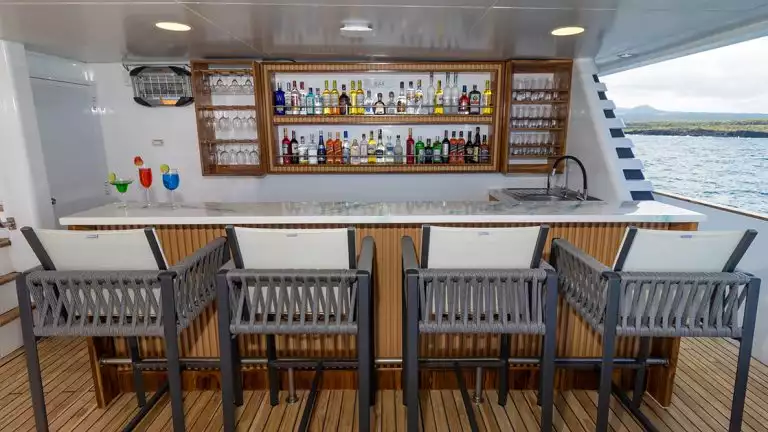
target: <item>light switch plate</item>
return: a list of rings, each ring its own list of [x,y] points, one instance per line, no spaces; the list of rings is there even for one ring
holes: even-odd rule
[[[153,139],[152,141],[152,145],[155,146],[163,146],[164,144],[164,140],[162,139]]]

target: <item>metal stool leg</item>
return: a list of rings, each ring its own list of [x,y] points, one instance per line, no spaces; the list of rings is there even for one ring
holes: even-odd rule
[[[632,404],[636,408],[640,408],[646,388],[647,367],[643,366],[636,371],[633,392]],[[651,337],[642,337],[640,340],[640,344],[638,360],[644,362],[647,360],[650,354],[651,342]]]
[[[241,360],[241,356],[239,350],[239,345],[237,336],[235,334],[231,339],[232,360],[234,391],[234,404],[237,406],[242,406],[244,402]]]
[[[510,340],[511,336],[508,334],[501,334],[500,358],[502,363],[499,373],[498,394],[498,401],[499,405],[504,406],[506,405],[509,388],[508,378],[509,380],[509,362],[508,362],[510,354]]]
[[[184,432],[185,428],[182,385],[181,382],[181,368],[178,341],[176,312],[173,276],[170,274],[164,274],[160,276],[161,282],[161,294],[163,313],[163,326],[167,363],[167,373],[171,403],[173,427],[174,432]]]
[[[745,307],[737,368],[731,410],[729,428],[729,432],[737,432],[741,430],[743,414],[753,342],[759,295],[760,283],[760,279],[752,279],[746,287],[747,295],[745,303]]]
[[[418,432],[420,420],[419,409],[419,393],[418,346],[419,335],[418,322],[418,306],[419,302],[418,287],[418,274],[408,274],[406,277],[407,300],[407,327],[406,332],[407,338],[407,356],[405,360],[407,371],[405,393],[405,398],[407,401],[407,423],[406,427],[408,432]]]
[[[39,359],[34,328],[30,296],[26,286],[26,275],[23,274],[17,278],[17,296],[19,304],[21,324],[26,358],[30,392],[33,408],[37,432],[44,432],[48,431],[48,424]]]
[[[141,360],[139,350],[138,341],[138,337],[129,337],[127,339],[132,367],[133,384],[135,393],[136,393],[137,403],[139,407],[144,407],[146,404],[146,398],[141,369],[136,366]]]
[[[372,341],[370,337],[370,333],[372,317],[370,310],[365,313],[358,313],[358,333],[357,337],[358,363],[358,373],[359,379],[358,390],[359,428],[360,432],[367,432],[370,430],[372,389]],[[370,305],[372,300],[369,297],[370,292],[366,289],[360,289],[359,294],[358,305]],[[358,275],[359,286],[364,287],[368,286],[367,276]]]
[[[235,432],[235,375],[239,373],[239,364],[235,364],[234,360],[233,345],[230,341],[233,337],[230,330],[230,319],[229,288],[225,276],[221,274],[217,277],[217,297],[218,319],[218,328],[220,345],[221,367],[222,408],[223,426],[225,432]]]
[[[620,279],[611,277],[608,281],[608,295],[602,343],[603,343],[603,348],[598,400],[598,407],[596,427],[596,432],[606,432],[608,429],[608,422],[610,410],[610,401],[612,393],[612,380],[614,351],[615,349],[616,329],[618,318],[620,287]]]
[[[539,399],[541,403],[542,414],[541,429],[542,432],[551,432],[553,428],[554,394],[555,361],[556,353],[557,304],[557,288],[558,278],[556,274],[549,274],[547,280],[547,290],[545,304],[545,332],[542,350],[540,385]]]
[[[274,366],[273,362],[277,360],[275,335],[266,335],[266,342],[268,365],[268,376],[270,391],[270,402],[271,406],[276,406],[279,402],[279,376],[278,369]]]

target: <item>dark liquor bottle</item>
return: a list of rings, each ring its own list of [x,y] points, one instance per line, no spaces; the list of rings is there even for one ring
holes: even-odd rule
[[[441,140],[439,136],[436,136],[432,146],[433,152],[432,164],[438,164],[442,163],[441,153],[442,151],[442,145]]]
[[[342,87],[342,92],[339,98],[339,111],[340,115],[346,115],[351,114],[350,109],[351,104],[349,96],[346,93],[346,85],[342,83],[341,89]]]
[[[277,89],[274,93],[274,113],[277,115],[285,115],[285,93],[282,89],[282,84],[278,83]]]
[[[465,141],[463,135],[463,131],[459,131],[459,137],[457,141],[456,163],[461,164],[465,163],[464,162],[465,146]]]
[[[319,133],[318,150],[317,148],[318,160],[318,164],[326,164],[327,162],[327,152],[325,144],[323,138],[323,133],[321,130]]]
[[[445,133],[444,138],[442,141],[441,162],[445,164],[449,163],[450,149],[450,141],[448,137],[449,135],[448,130],[445,130]]]
[[[452,134],[450,141],[449,163],[454,164],[458,163],[457,157],[458,149],[458,141],[456,137],[456,131],[453,131]]]
[[[378,92],[377,96],[377,100],[374,105],[374,114],[377,115],[382,115],[386,114],[386,104],[383,102],[382,97],[383,99],[383,94]]]
[[[473,146],[474,147],[473,152],[473,163],[480,163],[481,142],[480,141],[480,128],[476,126],[476,131],[475,138]]]
[[[423,159],[425,164],[432,164],[433,160],[433,155],[434,155],[432,146],[432,142],[430,138],[427,138],[426,143],[424,149],[424,157]]]
[[[291,164],[292,158],[290,152],[290,140],[287,134],[287,128],[284,128],[284,137],[281,144],[281,152],[283,156],[282,159],[282,164]]]
[[[477,85],[473,85],[473,89],[469,95],[469,114],[476,115],[481,114],[481,102],[482,96],[481,92],[477,90]]]
[[[482,143],[480,147],[480,163],[489,163],[490,161],[490,151],[489,146],[487,140],[487,135],[483,135]]]
[[[299,162],[298,145],[299,144],[297,139],[296,138],[296,132],[292,130],[292,138],[290,142],[290,147],[289,154],[291,154],[291,163],[294,164],[298,164]]]
[[[465,84],[462,88],[462,92],[458,102],[458,114],[469,114],[470,104],[470,99],[467,94],[467,88]]]
[[[414,146],[416,158],[416,163],[419,164],[423,164],[424,162],[424,143],[421,136],[419,136],[417,141]]]
[[[415,144],[412,135],[412,128],[408,128],[408,137],[406,141],[406,164],[415,164]]]
[[[473,152],[474,150],[472,138],[472,133],[473,132],[469,131],[467,141],[465,145],[464,160],[464,164],[469,164],[473,162]]]

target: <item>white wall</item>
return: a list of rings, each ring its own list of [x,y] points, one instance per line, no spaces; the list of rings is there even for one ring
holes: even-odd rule
[[[656,193],[655,196],[658,201],[666,203],[705,214],[708,220],[699,224],[699,230],[737,230],[754,229],[758,231],[758,235],[739,265],[740,269],[751,273],[762,279],[762,287],[759,303],[753,355],[764,362],[768,362],[768,261],[766,257],[768,253],[768,221],[722,210],[714,207],[693,203]]]
[[[501,187],[541,187],[547,182],[544,176],[516,176],[506,177],[500,174],[368,175],[273,175],[262,178],[239,177],[202,177],[201,172],[194,111],[193,107],[177,108],[173,107],[147,108],[134,103],[127,73],[120,64],[90,64],[97,86],[98,104],[102,111],[102,129],[109,169],[119,175],[136,177],[132,162],[135,155],[141,155],[146,163],[154,169],[155,181],[152,192],[156,200],[167,200],[168,196],[159,181],[158,166],[165,163],[178,168],[181,176],[181,184],[176,197],[188,202],[213,201],[330,201],[338,200],[359,201],[428,200],[487,200],[487,189]],[[136,200],[142,199],[139,187],[135,184],[128,198]],[[152,139],[164,139],[164,146],[152,146]]]

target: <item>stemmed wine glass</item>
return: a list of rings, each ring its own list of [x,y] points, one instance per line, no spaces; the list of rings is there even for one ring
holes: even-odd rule
[[[227,88],[222,79],[220,77],[216,82],[213,88],[213,92],[216,93],[223,93],[225,92]]]
[[[225,149],[227,148],[222,148],[219,152],[219,164],[222,165],[229,165],[230,163],[230,159],[229,152]]]
[[[243,89],[245,93],[250,94],[252,94],[254,89],[253,85],[250,79],[251,78],[248,78],[243,85]]]
[[[109,183],[113,185],[120,194],[120,201],[117,205],[118,208],[127,208],[127,203],[124,198],[124,194],[127,192],[129,185],[134,181],[129,178],[118,178],[114,173],[110,173],[109,179]]]
[[[145,194],[145,203],[142,208],[147,208],[151,206],[149,192],[153,180],[151,168],[145,167],[138,168],[140,184],[144,188]]]
[[[170,200],[171,208],[174,209],[178,208],[175,202],[174,191],[179,187],[180,181],[178,169],[168,169],[166,173],[165,171],[162,176],[162,181],[165,188],[170,191]]]
[[[248,128],[253,129],[251,130],[256,130],[256,126],[255,111],[250,111],[248,119],[247,117],[247,122]]]
[[[227,115],[227,111],[223,111],[218,121],[219,128],[220,130],[225,131],[229,130],[231,126],[231,121]]]
[[[229,157],[232,165],[233,164],[234,165],[238,163],[237,160],[237,152],[235,147],[231,145],[229,151]]]
[[[241,90],[241,86],[239,84],[236,79],[233,78],[232,82],[229,86],[229,93],[235,95],[240,94]]]
[[[254,145],[251,151],[249,152],[248,157],[248,163],[251,165],[257,165],[259,162],[259,157],[256,146]]]
[[[241,142],[239,151],[236,154],[236,161],[238,165],[242,165],[246,164],[247,160],[247,156],[243,149],[243,142],[242,144]]]
[[[238,110],[236,113],[235,111],[235,116],[232,120],[232,123],[233,129],[237,130],[242,128],[243,126],[243,119],[239,116],[240,112]]]

